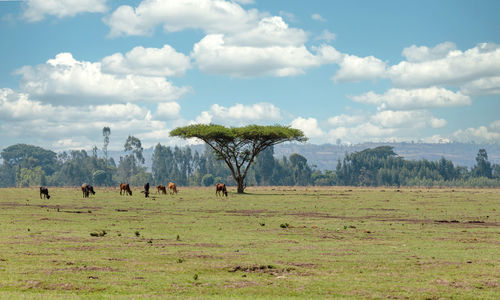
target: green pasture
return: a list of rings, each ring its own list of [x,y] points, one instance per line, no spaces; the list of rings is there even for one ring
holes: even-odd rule
[[[179,188],[179,195],[157,195],[155,189],[147,200],[137,187],[132,196],[120,196],[118,188],[96,189],[96,195],[84,199],[79,188],[49,188],[51,199],[40,199],[38,188],[0,189],[0,298],[38,298],[43,299],[104,298],[275,299],[399,298],[422,299],[500,299],[500,189],[403,189],[389,188],[367,189],[346,187],[324,188],[299,188],[289,187],[247,188],[247,194],[236,194],[232,189],[227,199],[216,198],[214,188]]]

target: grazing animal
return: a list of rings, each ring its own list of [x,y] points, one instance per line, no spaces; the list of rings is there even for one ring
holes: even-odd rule
[[[169,182],[168,185],[168,187],[167,187],[169,191],[170,195],[171,194],[175,193],[176,194],[178,193],[175,183],[171,182]]]
[[[228,194],[227,189],[225,184],[221,183],[217,183],[216,186],[216,196],[221,196],[221,197],[225,195],[227,198]]]
[[[47,198],[45,199],[50,199],[50,197],[47,187],[43,186],[41,186],[40,189],[40,199],[42,199],[42,194],[44,195],[44,199]]]
[[[155,188],[157,188],[157,193],[160,193],[161,190],[162,194],[166,194],[167,193],[166,191],[166,187],[162,185],[159,185]]]
[[[131,196],[132,196],[132,192],[128,183],[121,183],[120,186],[120,195],[122,195],[122,191],[124,191],[124,195],[128,194],[127,193]]]
[[[95,192],[92,185],[87,185],[89,184],[83,183],[81,187],[83,195],[84,199],[85,198],[89,197],[89,193],[93,193],[91,194],[95,195]]]
[[[149,193],[150,185],[148,181],[144,186],[144,190],[145,198],[148,198],[149,197]]]

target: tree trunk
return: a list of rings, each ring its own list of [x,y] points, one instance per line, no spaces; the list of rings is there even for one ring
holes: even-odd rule
[[[240,194],[244,193],[245,186],[244,185],[244,178],[240,178],[242,177],[238,178],[237,183],[238,184],[237,189],[237,193]]]

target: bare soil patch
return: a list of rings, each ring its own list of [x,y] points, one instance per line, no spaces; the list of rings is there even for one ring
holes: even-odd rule
[[[251,216],[265,214],[274,214],[278,212],[276,211],[271,211],[263,209],[256,209],[254,210],[229,210],[224,212],[227,214],[229,214],[239,216]]]
[[[296,269],[292,267],[282,268],[278,268],[272,265],[262,265],[246,266],[242,266],[238,265],[234,267],[233,267],[228,270],[228,272],[235,272],[239,271],[253,273],[263,273],[273,275],[279,275],[284,273],[288,273]]]

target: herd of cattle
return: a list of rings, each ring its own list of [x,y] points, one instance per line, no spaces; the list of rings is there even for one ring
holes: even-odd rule
[[[157,193],[167,194],[167,189],[171,195],[175,193],[176,195],[178,192],[175,183],[169,182],[167,186],[161,185],[157,185]],[[95,196],[95,192],[93,186],[85,183],[81,187],[82,192],[84,198],[88,198],[90,193]],[[228,196],[226,185],[222,183],[216,183],[216,196]],[[120,195],[128,195],[132,196],[132,191],[128,183],[120,183]],[[44,199],[50,199],[48,188],[44,186],[40,186],[40,200],[43,194]],[[144,185],[144,190],[140,193],[144,193],[146,198],[150,197],[149,196],[149,192],[150,186],[149,182]]]

